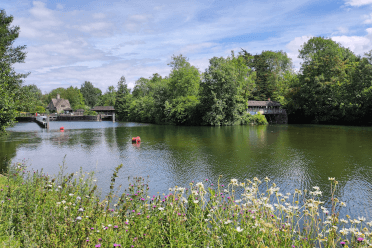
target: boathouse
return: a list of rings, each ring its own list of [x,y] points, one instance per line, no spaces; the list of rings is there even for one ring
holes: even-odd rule
[[[288,119],[287,115],[286,110],[281,108],[282,105],[278,102],[269,100],[268,98],[268,101],[259,101],[249,100],[248,103],[248,110],[246,111],[252,115],[254,115],[258,113],[265,115],[266,118],[269,123],[273,123],[284,124],[288,123]]]
[[[101,120],[106,119],[111,119],[114,123],[115,121],[115,110],[113,106],[95,106],[95,107],[91,109],[91,110],[96,112],[100,117]]]
[[[57,94],[56,98],[52,98],[50,102],[47,107],[47,109],[51,112],[55,112],[59,113],[64,112],[65,109],[71,109],[71,107],[69,101],[69,100],[61,98],[60,99],[60,94]]]

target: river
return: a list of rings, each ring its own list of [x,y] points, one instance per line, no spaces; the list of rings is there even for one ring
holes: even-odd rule
[[[169,187],[179,186],[187,187],[191,181],[217,182],[219,175],[223,175],[222,183],[227,184],[232,177],[242,181],[256,177],[262,180],[267,176],[280,187],[282,193],[293,192],[295,188],[312,190],[312,186],[319,186],[323,194],[322,199],[329,205],[330,191],[328,177],[335,177],[339,182],[339,189],[336,196],[348,206],[342,211],[342,215],[348,214],[354,217],[363,216],[372,221],[372,127],[357,127],[314,125],[229,126],[225,127],[190,127],[168,126],[133,123],[105,122],[51,122],[50,130],[41,129],[36,123],[19,123],[14,127],[8,129],[10,135],[0,138],[0,162],[7,158],[14,163],[25,160],[29,167],[36,170],[42,169],[50,175],[57,174],[64,159],[68,172],[77,172],[81,166],[84,171],[95,171],[98,185],[104,193],[108,192],[111,176],[115,167],[120,164],[124,165],[116,181],[117,185],[127,186],[129,176],[148,176],[151,194],[167,193]],[[141,145],[133,145],[130,138],[135,136],[140,136],[142,140]],[[58,129],[62,126],[66,129],[63,133]]]

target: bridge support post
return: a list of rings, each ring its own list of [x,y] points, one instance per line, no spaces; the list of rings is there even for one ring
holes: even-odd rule
[[[113,113],[112,116],[112,122],[115,122],[115,113]]]

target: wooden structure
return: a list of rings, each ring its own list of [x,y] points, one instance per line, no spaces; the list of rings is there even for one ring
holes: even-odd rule
[[[281,108],[281,104],[278,102],[269,100],[268,98],[268,101],[259,101],[249,100],[248,103],[248,110],[246,111],[252,115],[254,115],[258,113],[264,114],[269,123],[287,124],[288,123],[288,119],[287,114],[285,110]]]
[[[115,110],[113,106],[96,106],[90,110],[97,112],[100,116],[101,121],[103,119],[111,118],[114,123],[115,121]]]
[[[74,111],[70,108],[66,108],[63,110],[65,114],[72,114],[73,112]]]
[[[83,109],[78,109],[72,113],[75,115],[79,115],[77,116],[81,115],[84,115],[84,111],[86,110]]]

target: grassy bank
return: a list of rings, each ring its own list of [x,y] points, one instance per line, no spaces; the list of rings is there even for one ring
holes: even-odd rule
[[[102,198],[97,191],[93,173],[79,172],[63,176],[63,166],[60,174],[55,177],[50,177],[39,171],[28,171],[24,164],[19,163],[10,167],[7,177],[0,177],[0,243],[2,247],[343,247],[368,247],[371,241],[370,227],[372,223],[366,221],[363,217],[342,219],[338,219],[338,211],[344,204],[333,197],[337,187],[337,181],[330,178],[333,205],[331,209],[324,208],[319,198],[321,191],[317,186],[305,191],[297,190],[290,194],[281,194],[279,188],[267,178],[262,182],[256,178],[242,182],[232,179],[228,185],[223,185],[218,182],[213,183],[207,180],[195,184],[191,183],[188,188],[178,187],[171,188],[168,192],[155,195],[148,195],[148,186],[142,177],[129,179],[126,190],[114,190],[115,179],[118,175],[121,165],[114,169],[109,193]],[[259,192],[259,184],[266,184],[266,192]]]

